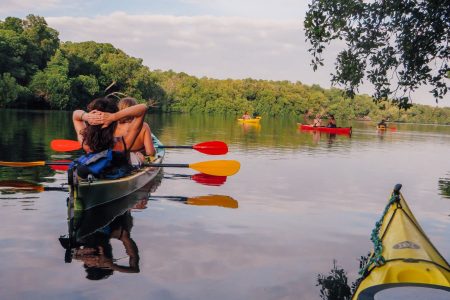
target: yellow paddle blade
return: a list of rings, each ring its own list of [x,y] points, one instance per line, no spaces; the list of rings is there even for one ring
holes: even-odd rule
[[[209,195],[205,196],[201,196],[189,198],[188,199],[186,203],[191,205],[206,206],[219,206],[229,208],[238,208],[238,202],[234,199],[232,197],[220,195]]]
[[[240,162],[233,160],[214,160],[212,161],[207,161],[189,164],[189,167],[200,172],[211,175],[220,176],[231,176],[235,174],[239,171],[240,167]]]
[[[42,166],[46,165],[46,162],[44,161],[25,162],[12,162],[0,161],[0,166],[17,167],[27,167]]]

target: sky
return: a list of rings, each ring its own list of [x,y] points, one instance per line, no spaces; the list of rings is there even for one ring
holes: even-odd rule
[[[76,0],[1,0],[0,13],[1,21],[8,16],[24,18],[29,14],[39,15],[45,18],[49,26],[57,30],[62,41],[91,41],[110,43],[129,55],[143,59],[143,63],[153,70],[171,70],[196,76],[223,79],[238,79],[249,78],[269,80],[288,80],[294,82],[298,81],[308,85],[317,84],[325,88],[331,87],[330,79],[339,45],[333,45],[327,48],[325,56],[325,66],[314,72],[310,64],[312,57],[308,52],[309,44],[305,40],[303,22],[310,0],[116,0],[106,1],[92,0],[88,1]],[[429,88],[422,88],[412,96],[413,103],[436,105],[435,101],[428,92]],[[372,94],[372,87],[366,83],[359,89],[360,93]],[[445,98],[439,101],[439,106],[450,106],[450,92]]]

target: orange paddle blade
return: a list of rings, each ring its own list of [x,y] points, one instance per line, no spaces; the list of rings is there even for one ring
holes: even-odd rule
[[[68,151],[72,151],[81,149],[81,146],[79,142],[74,140],[69,140],[59,139],[55,139],[57,140],[52,140],[50,144],[52,150],[57,151],[65,152]]]
[[[46,165],[46,162],[44,161],[25,162],[14,162],[0,161],[0,166],[17,167],[27,167],[42,166]]]
[[[239,171],[240,167],[240,162],[233,160],[216,160],[214,161],[207,161],[190,164],[189,163],[189,167],[202,173],[218,176],[231,176],[235,174]]]

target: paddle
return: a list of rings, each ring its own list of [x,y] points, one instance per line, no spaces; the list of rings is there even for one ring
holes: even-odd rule
[[[221,141],[208,141],[204,142],[191,146],[166,146],[164,145],[156,147],[161,148],[170,148],[189,149],[193,149],[205,154],[214,155],[222,155],[228,153],[228,148],[227,144]],[[72,140],[57,139],[51,141],[50,145],[52,150],[57,151],[64,152],[77,150],[81,149],[81,145],[78,141]]]
[[[150,196],[148,200],[168,199],[167,200],[184,202],[184,203],[189,205],[206,206],[217,206],[231,208],[238,208],[238,202],[234,199],[232,197],[220,195],[209,195],[205,196],[190,197],[178,196]]]
[[[171,164],[165,163],[153,164],[151,163],[144,166],[159,167],[190,168],[205,174],[219,176],[231,176],[235,174],[239,171],[240,167],[240,162],[233,160],[214,160],[210,161],[207,161],[188,164]],[[23,167],[46,166],[56,166],[67,165],[71,162],[61,162],[56,161],[52,162],[44,161],[22,162],[14,162],[0,161],[0,166],[15,167]]]

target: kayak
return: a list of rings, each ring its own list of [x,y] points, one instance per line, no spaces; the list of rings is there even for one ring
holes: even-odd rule
[[[450,267],[448,263],[430,241],[410,210],[405,200],[400,192],[401,184],[395,185],[395,187],[385,212],[372,233],[372,240],[379,251],[372,251],[367,264],[362,270],[363,276],[356,289],[352,299],[358,300],[369,299],[375,299],[375,294],[384,290],[399,287],[407,287],[441,289],[450,293]]]
[[[261,119],[261,117],[255,117],[257,118],[245,119],[239,118],[238,121],[244,123],[259,123]]]
[[[134,171],[129,175],[116,179],[95,179],[97,178],[82,179],[74,173],[72,181],[69,177],[69,187],[70,195],[75,210],[82,210],[89,209],[96,206],[107,203],[126,196],[143,187],[155,177],[159,171],[160,167],[147,166]],[[151,163],[157,164],[162,163],[165,152],[160,141],[153,135],[153,140],[156,151],[155,157],[151,159]],[[72,172],[68,172],[68,176],[70,177]]]
[[[307,125],[299,123],[297,123],[299,129],[307,131],[316,131],[329,133],[334,134],[344,134],[351,135],[352,131],[352,127],[326,127],[324,126],[316,127],[312,125]]]

